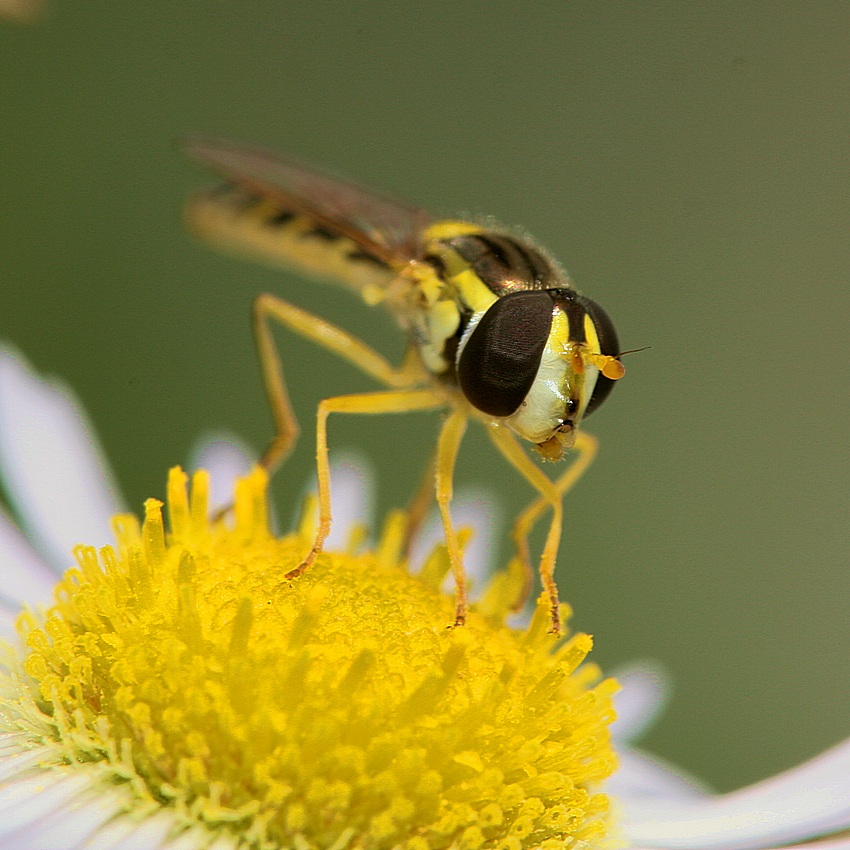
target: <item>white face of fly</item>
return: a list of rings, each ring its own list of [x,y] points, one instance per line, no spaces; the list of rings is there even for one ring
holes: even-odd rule
[[[582,417],[604,398],[605,384],[600,384],[600,374],[609,383],[622,375],[622,366],[614,355],[602,354],[600,337],[589,309],[602,313],[595,303],[580,297],[571,289],[536,290],[530,289],[508,293],[471,317],[461,338],[456,357],[456,372],[460,389],[471,406],[532,444],[539,455],[547,460],[559,460],[574,443],[576,429]]]
[[[528,393],[516,412],[504,420],[505,424],[521,438],[533,443],[545,459],[559,459],[563,451],[571,446],[575,437],[575,430],[593,392],[599,372],[594,366],[581,362],[576,344],[569,341],[568,324],[564,313],[559,310],[554,318],[551,331],[536,376]],[[579,364],[580,371],[576,372],[575,365]]]

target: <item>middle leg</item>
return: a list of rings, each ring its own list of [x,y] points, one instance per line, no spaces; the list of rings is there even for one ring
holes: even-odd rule
[[[549,503],[542,495],[536,499],[521,512],[514,522],[512,536],[516,550],[516,555],[523,569],[525,580],[523,591],[516,601],[515,610],[521,609],[530,594],[533,581],[533,574],[527,538]],[[594,460],[598,449],[598,440],[586,432],[578,431],[573,448],[578,453],[568,467],[553,483],[561,499],[574,486]]]
[[[562,527],[562,499],[555,483],[535,464],[522,447],[515,436],[504,426],[494,425],[487,429],[491,440],[505,458],[531,485],[552,509],[552,518],[540,562],[540,574],[542,583],[550,604],[551,620],[550,633],[558,635],[561,631],[558,590],[554,578],[554,572]]]
[[[445,405],[445,399],[432,389],[392,390],[332,397],[321,401],[318,408],[316,441],[319,508],[319,521],[315,539],[310,551],[299,565],[285,575],[285,579],[295,579],[311,566],[322,549],[331,527],[331,497],[327,434],[327,418],[332,413],[366,414],[399,413],[439,409]]]
[[[456,409],[451,412],[443,423],[438,441],[435,470],[436,498],[442,521],[449,559],[455,581],[456,605],[454,627],[465,625],[468,605],[466,579],[463,563],[463,557],[458,538],[451,519],[450,504],[453,493],[453,474],[459,447],[467,425],[467,416],[463,410]]]

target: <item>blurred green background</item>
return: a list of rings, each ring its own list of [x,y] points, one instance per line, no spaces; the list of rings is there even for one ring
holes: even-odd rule
[[[56,2],[36,26],[0,25],[0,336],[18,345],[41,370],[60,374],[77,390],[95,421],[131,505],[162,492],[166,468],[186,459],[192,441],[204,428],[229,427],[259,449],[271,431],[248,328],[251,296],[269,289],[346,326],[394,357],[403,348],[389,318],[343,292],[218,255],[187,237],[179,213],[185,195],[210,181],[182,156],[175,141],[188,132],[206,132],[291,152],[440,213],[483,213],[526,228],[565,263],[578,286],[601,302],[616,320],[624,348],[652,347],[627,359],[628,375],[589,426],[603,440],[600,460],[570,499],[558,581],[581,627],[597,635],[596,657],[607,669],[640,656],[660,659],[673,674],[675,699],[645,745],[725,790],[785,768],[850,734],[848,515],[848,311],[850,307],[850,5],[807,3],[340,2]],[[379,471],[381,510],[405,501],[435,435],[435,416],[332,421],[332,445],[362,449]],[[304,342],[281,339],[306,436],[275,485],[284,517],[312,467],[312,412],[319,397],[371,386],[361,375]],[[474,429],[464,448],[457,481],[490,486],[509,519],[531,495]]]

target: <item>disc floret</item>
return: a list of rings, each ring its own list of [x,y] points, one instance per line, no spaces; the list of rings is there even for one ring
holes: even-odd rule
[[[580,633],[556,642],[548,633],[549,608],[542,603],[525,632],[504,626],[519,579],[499,573],[463,628],[449,629],[454,601],[439,589],[449,564],[444,550],[437,550],[418,577],[408,573],[398,553],[404,516],[393,517],[374,552],[322,554],[312,569],[292,582],[283,579],[310,543],[311,528],[276,539],[266,521],[266,476],[258,470],[237,485],[233,526],[208,520],[208,476],[196,472],[189,497],[184,473],[173,469],[168,484],[169,533],[164,528],[161,502],[149,499],[143,524],[126,515],[115,519],[116,547],[76,549],[77,566],[67,571],[56,591],[56,604],[43,615],[24,613],[18,623],[26,648],[21,669],[10,663],[5,687],[17,689],[1,724],[26,736],[42,751],[42,767],[99,765],[99,782],[126,787],[141,809],[173,812],[176,831],[201,824],[211,840],[223,834],[238,846],[262,848],[505,848],[586,846],[602,840],[608,827],[608,799],[598,788],[615,766],[608,733],[615,684],[584,663],[592,639]]]

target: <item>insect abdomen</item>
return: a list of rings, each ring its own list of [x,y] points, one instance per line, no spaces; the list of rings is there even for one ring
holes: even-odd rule
[[[189,200],[186,210],[186,217],[193,232],[202,239],[235,254],[245,255],[271,265],[289,267],[307,274],[347,285],[362,293],[369,287],[383,289],[395,276],[394,271],[381,259],[364,252],[353,240],[315,222],[305,215],[285,209],[269,198],[257,197],[238,187],[226,185],[216,189],[199,193]]]

